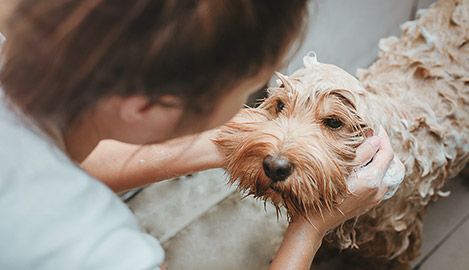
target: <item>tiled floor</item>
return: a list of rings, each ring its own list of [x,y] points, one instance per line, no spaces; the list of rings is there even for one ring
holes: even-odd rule
[[[442,240],[435,246],[433,251],[417,269],[427,270],[438,269],[469,269],[469,216],[467,213],[463,219],[454,226],[453,230],[449,231]]]
[[[450,181],[447,186],[451,193],[449,197],[440,199],[429,207],[426,217],[424,219],[424,240],[422,248],[422,255],[414,265],[418,269],[469,269],[469,177],[466,175],[462,175]],[[442,267],[445,265],[451,268]]]
[[[274,208],[270,205],[266,205],[249,197],[244,199],[234,188],[226,185],[223,170],[210,170],[192,176],[150,185],[128,202],[129,207],[134,211],[144,229],[159,239],[166,251],[166,265],[168,269],[266,269],[281,242],[286,225],[284,215],[278,217]]]
[[[134,211],[141,223],[142,227],[161,241],[166,251],[166,259],[165,264],[168,269],[267,269],[282,239],[285,226],[285,214],[277,217],[275,209],[249,197],[244,199],[233,187],[226,186],[222,170],[211,170],[192,176],[151,185],[138,194],[128,202],[129,207]],[[459,176],[448,183],[447,188],[451,193],[450,197],[440,199],[429,207],[424,223],[424,240],[422,248],[422,256],[412,264],[415,269],[427,270],[448,269],[469,269],[469,176]],[[340,255],[315,265],[312,269],[348,269],[342,264]]]

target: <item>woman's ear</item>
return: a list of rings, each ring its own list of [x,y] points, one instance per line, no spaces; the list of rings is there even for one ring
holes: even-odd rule
[[[121,118],[124,122],[129,123],[135,123],[140,121],[144,119],[146,110],[149,108],[150,100],[146,97],[138,95],[138,96],[125,97],[121,101],[119,112]]]
[[[155,111],[159,111],[163,110],[168,111],[172,111],[177,110],[182,108],[182,102],[180,98],[170,95],[160,96],[157,104],[152,104],[149,98],[144,96],[138,95],[134,96],[126,97],[122,98],[119,111],[121,117],[124,122],[131,123],[135,123],[146,119],[154,116]]]
[[[126,96],[115,96],[102,100],[95,110],[97,120],[102,129],[101,133],[103,138],[112,139],[133,144],[144,144],[160,142],[172,138],[176,136],[175,131],[180,122],[184,112],[184,107],[180,99],[173,96],[160,99],[155,103],[149,98],[142,95]]]

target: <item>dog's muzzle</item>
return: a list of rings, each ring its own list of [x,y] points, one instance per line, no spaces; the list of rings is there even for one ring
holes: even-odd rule
[[[263,168],[266,175],[268,177],[274,182],[278,182],[283,181],[292,173],[293,169],[293,165],[287,158],[280,156],[272,157],[274,156],[268,155],[264,158],[263,163]]]

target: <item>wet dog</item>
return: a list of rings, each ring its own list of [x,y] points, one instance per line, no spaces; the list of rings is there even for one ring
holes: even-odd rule
[[[356,78],[335,66],[317,62],[314,53],[304,57],[304,67],[287,77],[279,74],[278,87],[270,89],[270,96],[257,108],[246,109],[221,129],[217,142],[228,157],[227,171],[239,188],[257,197],[269,200],[276,206],[284,206],[290,214],[302,214],[336,206],[342,197],[350,192],[345,181],[354,168],[355,149],[381,124],[390,136],[396,156],[406,167],[405,179],[394,196],[362,215],[346,222],[328,234],[327,239],[339,248],[358,247],[361,255],[405,264],[418,257],[422,236],[422,215],[429,202],[444,194],[442,189],[446,181],[461,171],[469,159],[469,0],[444,0],[434,5],[431,9],[421,12],[418,20],[404,24],[401,38],[392,37],[380,41],[380,57],[368,70],[358,70]]]

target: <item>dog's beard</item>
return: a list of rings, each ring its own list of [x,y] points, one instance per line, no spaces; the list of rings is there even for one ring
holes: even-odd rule
[[[230,176],[231,183],[237,183],[239,188],[249,194],[259,198],[272,201],[275,206],[285,206],[290,216],[298,214],[305,216],[312,211],[320,211],[326,207],[330,209],[337,205],[348,192],[346,179],[356,165],[353,161],[355,157],[355,149],[363,140],[364,123],[357,117],[352,105],[341,95],[330,93],[316,96],[315,102],[304,100],[292,99],[291,93],[287,102],[287,90],[279,89],[257,109],[247,109],[237,116],[221,129],[221,133],[217,141],[228,157],[227,171]],[[290,162],[293,168],[287,178],[281,181],[274,181],[266,175],[263,165],[263,160],[267,155],[280,156]],[[344,126],[338,130],[334,130],[326,126],[324,120],[331,116],[338,117],[344,122]],[[285,111],[281,114],[275,112],[279,99],[284,100]]]

